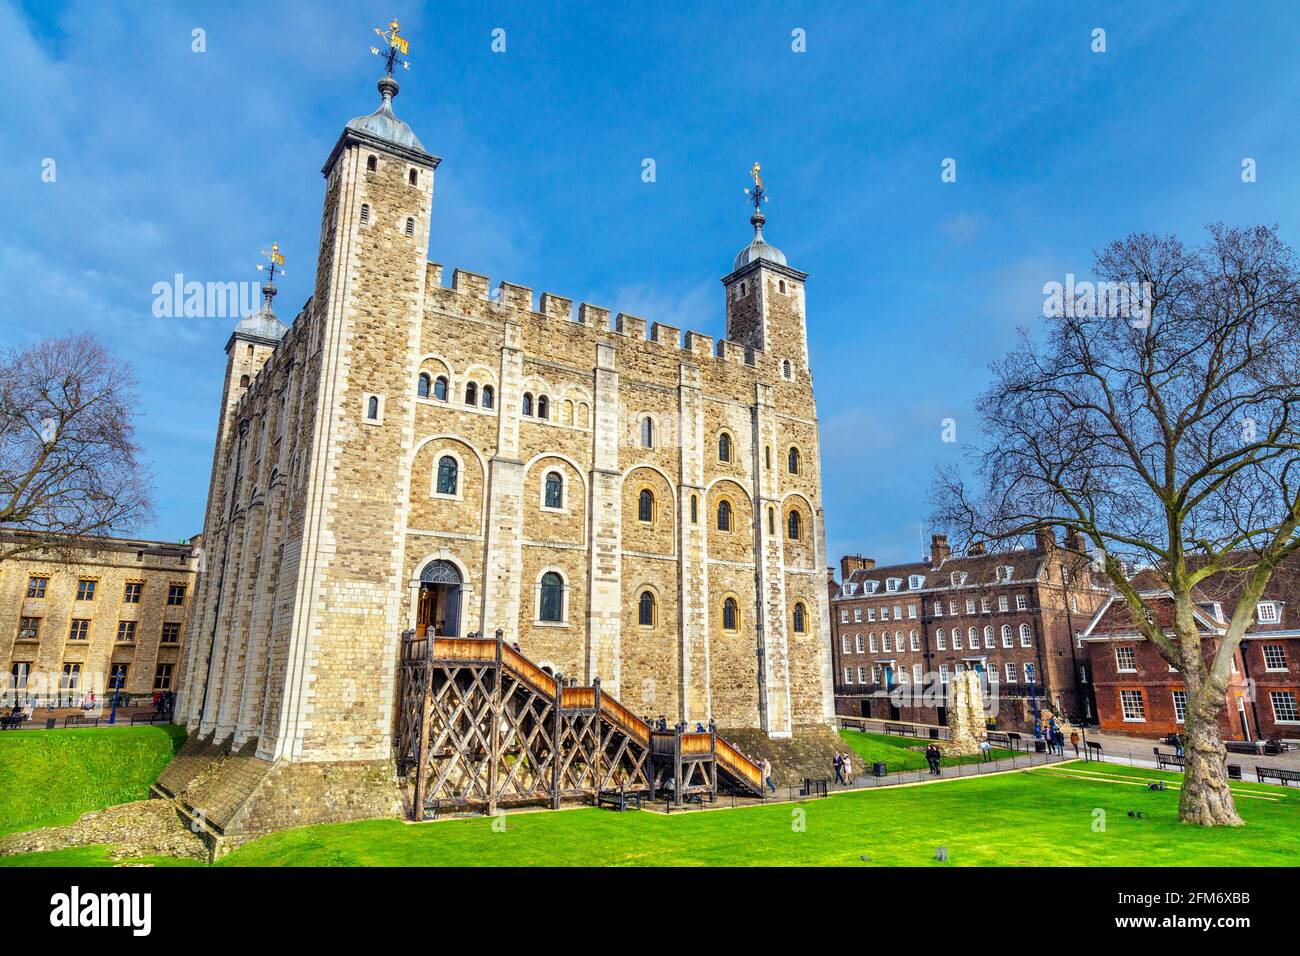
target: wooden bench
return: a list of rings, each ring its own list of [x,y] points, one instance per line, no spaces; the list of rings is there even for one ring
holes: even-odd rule
[[[1258,783],[1265,783],[1269,779],[1276,779],[1280,785],[1288,786],[1292,783],[1300,783],[1300,770],[1295,770],[1257,766],[1256,771]]]
[[[886,723],[884,727],[885,733],[894,735],[918,737],[919,733],[916,727],[909,725],[893,723]]]
[[[1152,749],[1155,755],[1157,763],[1157,769],[1163,770],[1167,769],[1181,771],[1185,770],[1185,757],[1174,754],[1168,754],[1163,752],[1157,747]]]
[[[97,727],[99,722],[100,718],[74,714],[65,717],[63,723],[63,728],[74,727],[80,727],[84,726]]]
[[[154,724],[162,718],[161,713],[155,712],[153,713],[138,713],[131,715],[129,723],[133,726],[139,724]]]
[[[609,806],[621,813],[626,810],[633,804],[638,811],[642,806],[642,795],[639,790],[628,794],[625,785],[616,790],[609,790],[601,791],[597,797],[597,806]]]
[[[1242,741],[1230,740],[1224,742],[1226,750],[1231,753],[1248,754],[1259,754],[1259,749],[1258,744],[1253,741]]]

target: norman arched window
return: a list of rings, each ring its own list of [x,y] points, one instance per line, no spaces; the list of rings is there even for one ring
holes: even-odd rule
[[[783,376],[787,379],[791,379],[792,370],[790,361],[788,359],[783,361]]]
[[[786,293],[786,284],[783,279],[778,282],[779,291],[782,295]]]
[[[732,522],[732,509],[729,501],[724,500],[719,503],[717,510],[717,530],[722,531],[730,531]]]
[[[718,446],[718,457],[720,462],[730,462],[732,453],[732,444],[730,435],[724,431],[719,437]]]
[[[494,407],[494,390],[492,386],[488,385],[484,385],[482,389],[481,408],[489,409]]]
[[[408,217],[405,226],[405,235],[412,238],[415,234],[415,219]]]
[[[793,630],[797,633],[804,633],[806,630],[806,613],[803,603],[796,603],[794,608],[793,617]]]
[[[788,516],[787,523],[787,534],[789,539],[798,541],[801,537],[801,520],[799,512],[795,511],[791,511]]]
[[[654,504],[654,494],[648,489],[644,489],[640,491],[638,498],[638,520],[645,522],[649,522],[653,521]]]
[[[734,598],[728,597],[723,601],[722,610],[722,626],[724,630],[734,631],[738,629],[738,605]]]
[[[690,501],[690,509],[691,523],[693,524],[698,523],[698,496],[692,494]]]
[[[447,455],[439,458],[437,473],[436,490],[438,494],[455,495],[458,489],[458,462],[454,457]]]
[[[470,382],[465,385],[465,404],[473,406],[478,405],[478,391],[476,383]]]
[[[648,590],[644,590],[640,595],[638,603],[638,625],[648,627],[653,626],[655,622],[655,599],[653,593]]]
[[[434,382],[434,389],[433,394],[436,399],[440,401],[446,401],[448,397],[448,379],[444,376],[438,376]]]
[[[640,436],[641,446],[648,449],[654,447],[654,424],[652,419],[648,416],[642,419],[640,429]]]
[[[549,400],[547,396],[543,395],[539,395],[537,399],[537,417],[541,419],[549,419]]]
[[[377,168],[377,158],[373,155],[369,155],[367,159],[367,171],[374,172]]]
[[[368,223],[370,219],[370,208],[369,204],[363,203],[360,212],[360,223],[364,225]]]
[[[370,396],[367,403],[367,418],[371,420],[377,420],[379,417],[379,399],[375,396]]]
[[[522,399],[521,413],[522,415],[531,417],[533,414],[533,397],[531,393],[525,392]]]
[[[775,534],[775,515],[774,508],[769,507],[767,512],[768,534]]]
[[[417,391],[418,398],[428,398],[430,395],[432,383],[431,377],[425,373],[421,373],[418,378]]]
[[[409,172],[409,184],[414,186],[418,184],[418,177],[417,170],[411,169]]]
[[[545,507],[559,509],[563,507],[563,481],[561,475],[557,472],[551,472],[546,475],[544,497]]]
[[[800,462],[799,450],[795,447],[791,446],[788,452],[788,470],[790,474],[799,474]]]
[[[564,584],[563,579],[559,573],[551,571],[543,574],[540,585],[539,606],[539,621],[557,623],[563,621],[564,601]]]

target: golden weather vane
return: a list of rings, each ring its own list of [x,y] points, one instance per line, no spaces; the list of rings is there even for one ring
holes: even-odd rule
[[[388,24],[390,30],[386,31],[381,28],[375,28],[374,32],[388,42],[387,48],[382,50],[376,46],[371,47],[372,54],[382,56],[385,61],[386,75],[392,76],[395,64],[400,63],[403,69],[409,69],[409,61],[401,58],[409,55],[409,39],[400,35],[400,23],[395,19]]]
[[[754,181],[754,186],[752,190],[748,188],[744,189],[745,194],[751,197],[751,201],[754,207],[756,212],[758,212],[763,202],[767,201],[767,197],[761,175],[761,165],[756,161],[751,168],[750,174]]]
[[[276,273],[284,274],[285,256],[279,251],[278,242],[273,242],[270,251],[264,250],[260,254],[269,260],[270,266],[259,263],[256,268],[260,271],[268,270],[268,282],[273,284]]]

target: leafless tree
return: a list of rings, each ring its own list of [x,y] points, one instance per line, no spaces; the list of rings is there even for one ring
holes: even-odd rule
[[[139,461],[139,450],[134,440],[131,412],[135,402],[133,373],[90,334],[74,334],[0,352],[0,532],[0,562],[23,553],[43,550],[64,551],[86,537],[128,533],[151,513],[150,481]]]
[[[1180,796],[1180,819],[1202,825],[1242,825],[1226,779],[1225,752],[1218,724],[1236,650],[1255,615],[1256,603],[1278,566],[1300,549],[1300,276],[1293,253],[1272,228],[1229,229],[1216,224],[1200,248],[1186,248],[1177,238],[1138,234],[1111,244],[1096,255],[1096,275],[1105,281],[1145,283],[1151,309],[1144,317],[1064,317],[1049,319],[1044,335],[1022,333],[1019,347],[992,367],[994,382],[977,404],[986,437],[972,455],[969,486],[958,468],[940,470],[932,495],[936,523],[969,536],[1009,543],[1043,527],[1083,533],[1092,551],[1095,565],[1126,603],[1141,634],[1179,671],[1187,689],[1185,777]],[[1239,578],[1239,597],[1216,649],[1203,648],[1194,613],[1198,584],[1225,573]],[[1165,626],[1130,581],[1130,571],[1148,567],[1174,606],[1173,620]]]

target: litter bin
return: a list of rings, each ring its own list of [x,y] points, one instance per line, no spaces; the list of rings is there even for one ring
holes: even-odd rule
[[[886,763],[882,762],[874,762],[872,766],[872,774],[876,777],[885,777],[887,773]]]
[[[929,738],[935,740],[939,739],[939,729],[935,727],[929,728]]]
[[[1242,781],[1242,769],[1240,765],[1228,764],[1227,767],[1227,773],[1229,780]]]
[[[46,721],[46,729],[56,729],[56,717],[48,717]]]
[[[1041,739],[1036,739],[1034,743],[1035,745],[1035,752],[1042,753],[1046,752],[1046,741]]]

